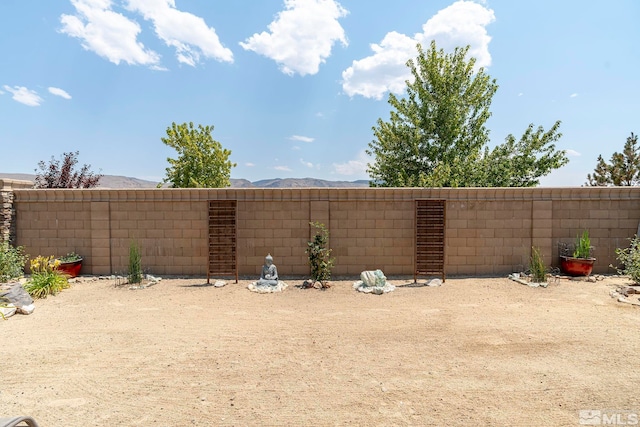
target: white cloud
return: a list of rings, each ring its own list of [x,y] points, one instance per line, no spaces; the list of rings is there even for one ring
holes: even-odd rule
[[[152,50],[146,49],[143,44],[137,41],[137,37],[141,30],[137,22],[111,10],[112,0],[71,0],[72,5],[76,8],[77,15],[61,15],[60,20],[62,24],[61,32],[70,36],[80,39],[82,45],[86,50],[94,52],[117,65],[122,61],[132,65],[145,65],[158,67],[160,56]]]
[[[518,92],[518,97],[520,97],[524,95],[521,91],[519,94]]]
[[[477,59],[476,67],[488,67],[491,63],[491,57],[488,48],[491,39],[485,28],[495,20],[494,11],[472,1],[460,0],[441,10],[424,24],[421,33],[409,36],[395,32],[387,33],[380,44],[371,44],[373,54],[360,60],[354,60],[351,66],[342,73],[344,91],[348,96],[361,95],[368,98],[381,99],[386,92],[401,93],[406,89],[405,81],[412,78],[406,62],[416,56],[416,44],[421,43],[424,49],[428,48],[431,40],[435,40],[438,47],[451,52],[455,47],[470,45],[469,56]]]
[[[285,0],[285,10],[278,13],[277,17],[268,26],[269,32],[257,33],[239,44],[246,50],[250,50],[276,61],[284,73],[290,75],[297,73],[303,76],[307,74],[315,75],[319,70],[320,64],[325,62],[330,55],[334,43],[340,41],[344,47],[348,45],[344,30],[337,20],[349,14],[336,0]]]
[[[574,93],[570,95],[570,98],[573,98],[578,97],[578,94],[576,93]]]
[[[307,167],[309,168],[313,168],[314,166],[314,164],[313,163],[304,161],[304,159],[300,159],[301,164],[302,164]]]
[[[289,167],[285,166],[275,166],[274,169],[280,171],[290,172],[292,170]]]
[[[368,156],[364,150],[359,152],[356,159],[350,160],[344,163],[334,163],[333,166],[335,173],[341,175],[366,175],[367,164],[370,160],[369,156]]]
[[[572,149],[569,149],[565,150],[567,155],[571,157],[577,157],[581,156],[581,153]]]
[[[288,138],[291,140],[296,141],[298,141],[310,143],[314,141],[315,139],[311,137],[302,136],[298,135],[294,135]]]
[[[254,167],[255,165],[254,163],[248,162],[244,164],[246,165],[244,166],[250,167]]]
[[[13,94],[12,99],[18,102],[28,106],[40,106],[43,100],[36,92],[25,87],[17,86],[12,87],[5,85],[2,87],[7,91]]]
[[[233,52],[221,44],[214,28],[208,27],[204,19],[193,14],[176,9],[175,0],[128,0],[128,8],[143,15],[144,19],[152,21],[157,35],[161,39],[169,46],[175,48],[178,61],[188,65],[195,66],[200,60],[201,55],[205,57],[227,62],[233,62]]]
[[[64,90],[59,88],[53,87],[49,87],[48,90],[51,94],[62,97],[62,98],[67,99],[71,99],[72,97]]]

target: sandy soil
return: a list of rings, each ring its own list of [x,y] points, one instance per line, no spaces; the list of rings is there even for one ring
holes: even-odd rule
[[[545,289],[528,287],[503,278],[451,278],[438,288],[403,286],[386,295],[361,294],[352,289],[353,280],[336,281],[328,291],[296,288],[303,280],[286,280],[290,288],[279,294],[257,294],[246,290],[249,280],[219,288],[204,285],[204,279],[166,279],[148,289],[115,288],[113,280],[82,281],[54,297],[37,301],[33,315],[17,315],[0,323],[2,378],[0,388],[0,416],[31,415],[43,426],[75,426],[360,425],[579,426],[581,409],[622,413],[622,422],[640,412],[640,334],[640,307],[620,303],[608,296],[610,290],[625,279],[609,277],[595,283],[561,280]],[[411,280],[392,280],[395,285],[411,284]]]

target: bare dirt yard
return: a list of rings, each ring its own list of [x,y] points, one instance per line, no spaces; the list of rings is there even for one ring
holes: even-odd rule
[[[384,296],[354,292],[351,280],[334,281],[330,290],[298,289],[303,280],[285,280],[290,286],[280,294],[260,294],[247,291],[248,280],[218,288],[205,285],[203,278],[165,279],[150,288],[136,290],[114,286],[114,280],[82,280],[56,296],[37,301],[32,315],[16,315],[0,323],[2,374],[0,389],[0,416],[32,415],[42,427],[59,426],[298,426],[359,425],[578,426],[593,414],[579,411],[601,411],[602,420],[629,423],[640,413],[640,308],[611,299],[610,289],[629,281],[615,276],[594,283],[562,279],[544,289],[524,286],[506,278],[450,278],[440,287],[401,286]],[[390,280],[395,285],[411,285],[411,280]]]

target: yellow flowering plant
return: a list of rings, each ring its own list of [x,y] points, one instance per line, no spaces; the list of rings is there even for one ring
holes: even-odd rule
[[[66,276],[57,270],[61,262],[52,256],[47,257],[39,256],[30,262],[31,276],[28,281],[24,286],[25,290],[34,298],[45,298],[49,295],[54,295],[70,286]]]

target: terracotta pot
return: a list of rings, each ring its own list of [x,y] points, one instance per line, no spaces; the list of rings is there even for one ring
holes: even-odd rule
[[[594,261],[597,259],[593,258],[578,258],[566,256],[561,256],[561,270],[565,273],[572,276],[588,276],[592,273]]]
[[[70,278],[78,277],[81,269],[82,259],[78,260],[69,262],[61,262],[57,269],[61,272],[65,274]]]

